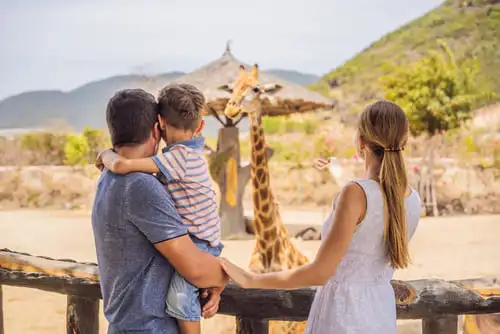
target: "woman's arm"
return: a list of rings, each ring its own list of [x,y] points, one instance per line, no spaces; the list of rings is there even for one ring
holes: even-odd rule
[[[233,280],[239,285],[245,288],[276,289],[294,289],[307,287],[324,285],[334,274],[339,263],[347,250],[357,225],[364,217],[366,210],[366,198],[364,192],[357,183],[349,183],[341,192],[336,207],[333,223],[314,260],[310,263],[295,269],[272,273],[258,275],[244,271],[226,260],[222,260],[222,265],[224,269]]]
[[[126,174],[134,172],[157,173],[160,171],[156,164],[152,158],[130,159],[123,158],[112,150],[108,149],[100,153],[100,159],[102,160],[102,164],[111,171],[118,174]]]

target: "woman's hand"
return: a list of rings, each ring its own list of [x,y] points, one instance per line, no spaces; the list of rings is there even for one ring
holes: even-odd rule
[[[322,170],[329,166],[330,162],[330,159],[317,158],[317,160],[316,158],[313,165],[314,167],[315,168],[319,170]]]
[[[239,286],[243,288],[253,288],[255,281],[255,275],[233,264],[225,258],[220,258],[221,264],[223,269],[227,274],[232,281],[233,281]]]

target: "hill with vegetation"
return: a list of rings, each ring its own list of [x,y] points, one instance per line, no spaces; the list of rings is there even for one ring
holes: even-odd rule
[[[90,82],[68,92],[58,91],[32,91],[9,97],[0,102],[0,129],[17,128],[41,128],[46,127],[54,123],[64,123],[76,130],[80,130],[85,127],[102,128],[106,127],[104,111],[108,100],[117,90],[134,87],[140,87],[152,92],[156,92],[167,83],[184,75],[184,72],[169,72],[153,77],[149,77],[138,75],[121,75]],[[319,76],[307,74],[292,70],[270,69],[262,72],[274,75],[285,81],[305,86],[318,80]],[[207,122],[206,133],[211,136],[216,136],[219,125],[216,121],[210,118]]]
[[[477,57],[480,69],[476,79],[477,87],[484,92],[493,92],[497,94],[496,99],[500,99],[500,0],[447,0],[440,6],[421,17],[405,25],[375,42],[342,65],[324,76],[310,88],[339,101],[339,105],[346,111],[357,113],[363,105],[374,99],[383,97],[382,86],[379,79],[385,75],[391,73],[395,66],[405,66],[418,60],[430,50],[440,49],[439,42],[444,41],[454,53],[458,61],[472,57]],[[483,105],[489,101],[482,101]]]

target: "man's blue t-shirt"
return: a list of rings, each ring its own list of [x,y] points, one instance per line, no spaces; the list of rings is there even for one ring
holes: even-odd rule
[[[92,220],[104,307],[104,313],[109,323],[109,333],[178,334],[177,322],[165,314],[165,303],[168,285],[174,270],[167,260],[155,249],[154,244],[187,234],[187,231],[175,209],[173,201],[163,186],[154,176],[143,173],[133,173],[126,175],[118,175],[105,170],[99,181],[92,214]]]

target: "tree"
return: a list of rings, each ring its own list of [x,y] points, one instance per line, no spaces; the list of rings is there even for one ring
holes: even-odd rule
[[[471,118],[475,102],[479,95],[475,88],[474,80],[479,68],[477,58],[467,59],[458,64],[452,52],[444,42],[440,42],[441,50],[429,52],[428,56],[409,66],[399,66],[390,74],[382,79],[386,99],[393,101],[404,109],[409,119],[411,133],[416,136],[425,135],[429,142],[427,174],[422,182],[425,186],[425,201],[427,212],[438,215],[436,199],[432,185],[432,174],[434,155],[434,149],[436,145],[437,135],[445,131],[458,128]]]
[[[413,135],[419,135],[423,134],[432,137],[440,132],[458,128],[471,118],[474,104],[479,95],[475,89],[474,79],[479,69],[477,59],[468,59],[457,65],[454,55],[445,43],[441,42],[442,51],[429,51],[429,56],[422,59],[411,66],[398,67],[392,74],[382,78],[387,99],[395,102],[401,106],[406,112],[410,122],[410,129]]]

